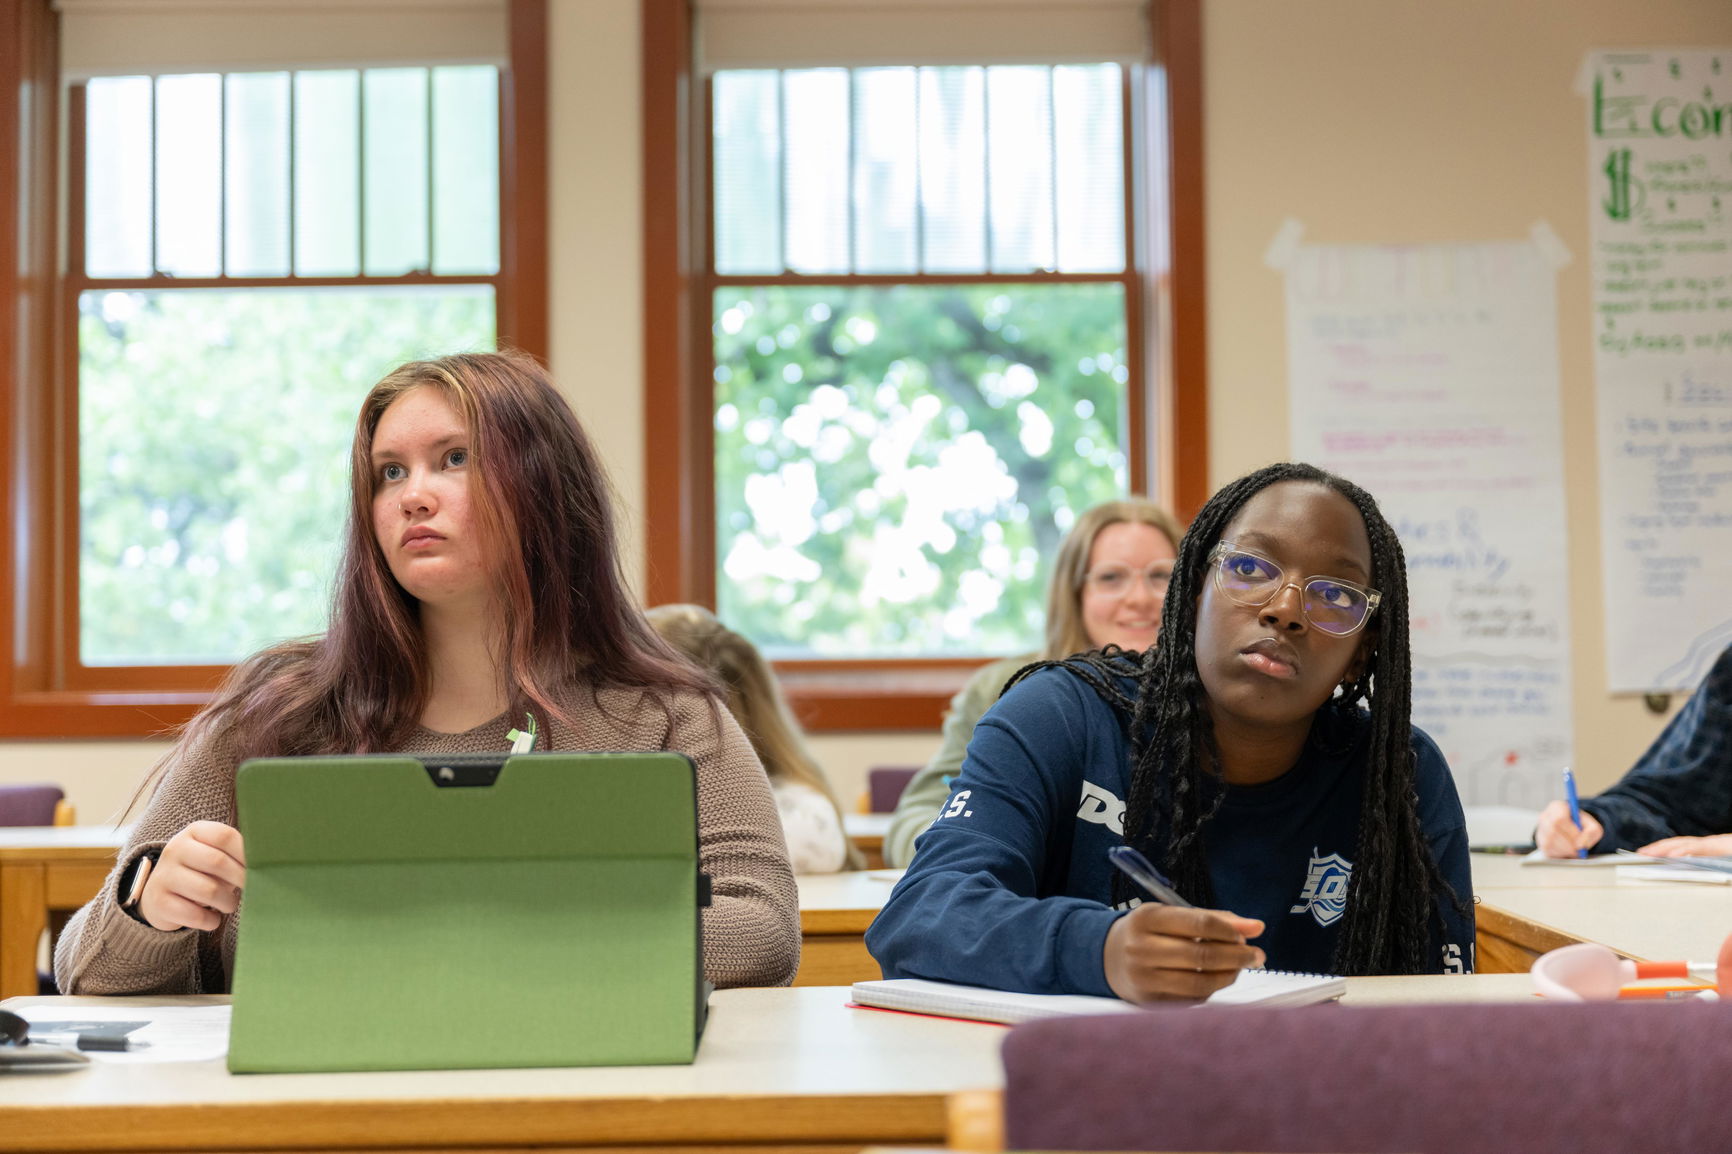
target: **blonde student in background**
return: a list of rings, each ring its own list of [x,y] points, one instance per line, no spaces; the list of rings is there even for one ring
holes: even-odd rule
[[[1161,624],[1164,598],[1184,526],[1169,511],[1146,499],[1133,497],[1094,506],[1080,515],[1061,544],[1048,584],[1045,644],[1039,653],[1006,658],[981,667],[954,697],[945,716],[940,747],[928,764],[910,781],[897,806],[883,847],[887,865],[905,867],[913,860],[915,839],[930,826],[950,794],[949,781],[959,773],[974,726],[1000,695],[1010,677],[1031,661],[1056,659],[1110,644],[1137,653],[1153,645]]]
[[[713,879],[713,903],[701,912],[704,975],[718,986],[787,984],[798,966],[800,942],[796,891],[768,782],[748,739],[723,707],[715,681],[661,640],[627,591],[620,564],[611,493],[595,447],[540,364],[521,354],[467,354],[402,365],[379,382],[362,402],[351,452],[350,507],[328,630],[321,636],[279,643],[237,665],[210,705],[189,723],[139,793],[148,800],[100,893],[69,922],[55,952],[56,981],[68,995],[223,993],[230,987],[246,871],[245,845],[235,825],[235,770],[246,758],[303,754],[505,752],[529,714],[542,751],[682,751],[695,764],[701,869]]]
[[[864,868],[864,859],[844,832],[841,810],[829,781],[811,754],[767,662],[751,641],[723,625],[707,608],[689,604],[669,604],[650,609],[646,617],[663,638],[721,683],[727,707],[751,741],[769,777],[795,874],[809,874]]]

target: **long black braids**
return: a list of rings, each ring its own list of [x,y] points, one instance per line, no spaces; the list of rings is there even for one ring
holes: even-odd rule
[[[1142,655],[1103,651],[1030,666],[1018,678],[1045,664],[1063,664],[1128,720],[1133,767],[1126,807],[1125,840],[1164,865],[1179,892],[1200,905],[1214,905],[1206,854],[1207,824],[1225,798],[1220,759],[1195,653],[1198,597],[1211,573],[1208,556],[1244,503],[1264,488],[1287,480],[1320,484],[1339,492],[1360,511],[1370,541],[1373,585],[1383,596],[1371,627],[1379,631],[1369,662],[1323,709],[1353,715],[1362,701],[1370,708],[1370,732],[1354,745],[1366,759],[1358,844],[1333,966],[1342,974],[1417,973],[1437,968],[1425,956],[1438,901],[1466,909],[1434,863],[1419,824],[1411,734],[1410,662],[1405,561],[1400,542],[1369,494],[1345,479],[1304,463],[1281,463],[1262,468],[1222,488],[1205,504],[1180,543],[1156,646]],[[1112,896],[1117,903],[1131,895],[1123,878],[1116,878]],[[1134,674],[1137,691],[1128,697],[1118,685]]]

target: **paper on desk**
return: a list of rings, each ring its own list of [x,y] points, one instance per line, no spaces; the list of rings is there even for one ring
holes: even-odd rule
[[[1722,881],[1732,877],[1732,857],[1693,855],[1671,855],[1667,856],[1643,854],[1635,851],[1619,850],[1618,855],[1626,865],[1635,862],[1652,863],[1694,873],[1706,872],[1712,876],[1719,876]]]
[[[1585,858],[1557,858],[1546,856],[1542,850],[1536,849],[1520,859],[1523,866],[1590,867],[1610,866],[1620,864],[1620,860],[1627,865],[1629,860],[1626,856],[1622,860],[1618,854],[1601,854],[1591,855]]]
[[[123,1005],[67,1007],[64,1013],[30,1019],[32,1034],[96,1033],[123,1036],[133,1043],[146,1043],[141,1049],[121,1052],[85,1051],[88,1057],[96,1062],[151,1063],[202,1061],[224,1057],[228,1048],[230,1005],[168,1006],[133,1003]]]
[[[1616,873],[1619,880],[1627,879],[1664,882],[1680,882],[1718,884],[1732,884],[1732,874],[1701,869],[1685,864],[1627,864],[1618,866]]]

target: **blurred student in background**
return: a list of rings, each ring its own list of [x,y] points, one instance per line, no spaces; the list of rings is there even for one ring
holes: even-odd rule
[[[959,773],[973,728],[1017,670],[1035,660],[1052,660],[1110,644],[1138,653],[1153,645],[1161,625],[1163,601],[1184,526],[1164,508],[1139,496],[1097,505],[1080,515],[1061,544],[1048,585],[1045,643],[1039,653],[1000,659],[980,668],[954,697],[944,719],[941,744],[931,761],[910,781],[897,806],[883,847],[887,865],[903,868],[913,860],[915,839],[930,826],[949,795],[949,781]]]
[[[1581,827],[1574,825],[1567,802],[1555,800],[1541,813],[1535,837],[1540,849],[1552,857],[1574,857],[1578,848],[1606,854],[1624,848],[1659,856],[1701,855],[1716,856],[1732,855],[1732,649],[1724,650],[1692,697],[1621,780],[1598,796],[1581,801]]]
[[[794,871],[798,874],[822,873],[864,868],[863,858],[844,833],[841,810],[830,785],[810,752],[765,659],[750,640],[724,626],[707,608],[689,604],[668,604],[648,610],[649,621],[662,637],[723,684],[727,707],[750,739],[769,777]]]

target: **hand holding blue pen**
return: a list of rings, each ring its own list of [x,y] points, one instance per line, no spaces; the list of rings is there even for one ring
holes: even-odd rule
[[[1569,767],[1564,767],[1563,772],[1564,788],[1572,822],[1578,830],[1582,829],[1581,813],[1578,794],[1573,772]],[[1578,846],[1576,850],[1576,858],[1585,859],[1588,855],[1586,848]]]

